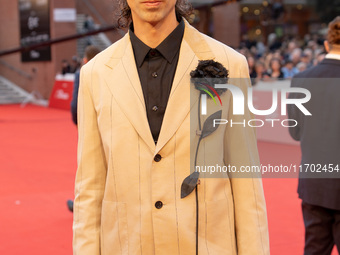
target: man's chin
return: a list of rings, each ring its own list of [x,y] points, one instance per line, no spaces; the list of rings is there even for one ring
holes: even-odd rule
[[[150,15],[144,20],[148,23],[149,23],[154,26],[155,25],[156,25],[163,20],[162,19],[160,16],[161,15],[153,14],[155,15]]]

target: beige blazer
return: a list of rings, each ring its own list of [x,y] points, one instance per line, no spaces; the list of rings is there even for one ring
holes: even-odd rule
[[[223,64],[229,71],[231,78],[248,77],[248,68],[245,58],[229,47],[201,33],[185,22],[185,29],[178,64],[157,145],[153,141],[146,114],[142,90],[137,71],[130,39],[128,34],[98,55],[81,69],[78,111],[79,140],[78,151],[78,167],[75,184],[73,251],[75,255],[114,255],[118,254],[171,255],[195,255],[196,208],[195,191],[181,200],[181,183],[190,173],[190,153],[190,143],[195,144],[197,125],[190,122],[190,113],[196,111],[198,100],[190,100],[190,72],[196,68],[198,60],[213,59]],[[260,178],[201,178],[198,187],[199,211],[199,255],[265,255],[269,254],[269,247],[265,200]],[[240,127],[230,128],[226,125],[218,127],[216,132],[202,141],[198,157],[201,164],[207,157],[215,163],[236,165],[258,165],[259,161],[254,130],[248,127]],[[230,92],[223,94],[223,101],[228,103],[221,106],[223,118],[246,119],[252,118],[249,112],[240,117],[232,115],[232,98]],[[245,92],[250,83],[248,81],[239,83],[240,88]],[[155,206],[156,201],[160,201],[164,204],[159,210]],[[209,99],[208,109],[213,113],[216,109],[210,105]],[[153,159],[158,154],[162,156],[158,162]]]

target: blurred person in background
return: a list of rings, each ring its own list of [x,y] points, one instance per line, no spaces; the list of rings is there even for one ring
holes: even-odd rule
[[[77,125],[77,107],[78,99],[79,83],[80,69],[79,67],[75,74],[75,78],[73,88],[73,94],[71,104],[71,112],[72,120],[75,125]],[[85,64],[88,62],[100,52],[100,50],[94,46],[91,45],[86,47],[84,56],[83,60],[83,64]],[[68,200],[67,203],[68,208],[72,213],[73,211],[73,200]]]
[[[264,44],[262,39],[261,39],[257,42],[256,47],[257,54],[256,57],[261,57],[265,54],[266,50],[265,44]]]
[[[63,59],[62,62],[62,67],[61,74],[64,75],[68,73],[71,73],[71,67],[69,63],[66,59]]]
[[[288,113],[289,119],[295,119],[298,124],[294,127],[290,127],[289,131],[291,135],[295,140],[300,141],[302,155],[301,164],[302,168],[300,174],[298,186],[298,192],[299,196],[302,200],[302,211],[305,228],[305,240],[304,255],[330,255],[335,244],[340,253],[340,180],[339,175],[340,171],[340,115],[338,112],[340,108],[340,29],[340,15],[329,24],[329,29],[325,46],[328,53],[323,61],[316,66],[294,76],[292,83],[292,87],[298,87],[307,89],[311,94],[311,99],[303,105],[312,114],[311,116],[305,115],[294,105],[288,105]],[[315,172],[307,168],[308,165],[317,167],[319,165],[322,167],[321,172]],[[301,97],[301,93],[290,93],[289,98],[294,99]],[[320,173],[326,173],[320,179],[316,176]]]
[[[301,60],[302,50],[301,48],[300,48],[295,48],[290,55],[290,59],[293,63],[295,67]]]
[[[303,54],[301,56],[301,62],[304,62],[306,64],[307,68],[307,69],[311,67],[312,67],[312,61],[314,56],[312,55],[314,55],[312,50],[308,48],[306,48],[303,52]]]
[[[279,39],[277,35],[274,33],[272,33],[268,35],[268,47],[270,51],[274,51],[280,48],[282,44]]]
[[[85,32],[89,32],[94,30],[95,28],[95,24],[93,19],[90,15],[86,14],[85,17],[85,19],[83,25],[83,29]]]
[[[256,76],[255,65],[255,61],[254,57],[250,56],[247,59],[249,70],[250,78],[256,78],[257,74]]]
[[[273,57],[273,53],[272,52],[268,52],[264,57],[263,59],[265,66],[265,67],[267,71],[270,67],[270,63]]]
[[[297,48],[298,48],[297,44],[295,40],[292,40],[288,42],[287,45],[287,46],[284,52],[284,56],[285,60],[289,59],[293,51]]]
[[[91,31],[95,30],[96,26],[93,19],[90,15],[86,14],[85,17],[85,19],[83,25],[83,30],[86,34],[86,32],[91,32]],[[91,45],[93,44],[93,40],[92,36],[87,36],[86,39],[87,45]]]
[[[260,61],[259,61],[255,64],[256,78],[257,81],[265,79],[265,78],[269,78],[269,75],[266,70],[264,62]]]
[[[279,79],[283,79],[284,77],[284,75],[281,69],[281,63],[280,59],[276,58],[272,58],[270,62],[270,67],[268,71],[268,74],[270,78]]]
[[[282,67],[283,77],[285,79],[290,79],[296,74],[300,71],[295,67],[294,66],[293,62],[291,60],[287,60],[283,68]]]
[[[74,73],[75,73],[80,70],[81,64],[81,59],[76,56],[74,56],[72,57],[71,72]]]
[[[302,72],[306,70],[307,70],[307,64],[304,62],[300,62],[296,65],[296,69],[298,70],[298,73]]]
[[[273,56],[271,57],[278,59],[280,62],[281,63],[283,59],[282,55],[281,50],[276,50],[273,52]]]
[[[264,62],[261,61],[257,61],[255,65],[255,70],[253,76],[251,79],[252,83],[252,85],[256,85],[259,81],[267,80],[269,77],[268,73],[266,71]]]

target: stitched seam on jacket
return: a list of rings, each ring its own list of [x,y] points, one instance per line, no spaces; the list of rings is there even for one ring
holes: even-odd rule
[[[261,238],[262,253],[264,254],[264,247],[263,234],[261,233],[260,226],[260,221],[259,217],[258,206],[256,192],[253,178],[252,181],[254,193],[255,202],[256,206],[257,218],[257,223],[259,231]]]
[[[119,220],[119,212],[118,208],[117,191],[115,173],[113,163],[113,157],[112,152],[110,152],[112,168],[112,172],[114,184],[116,201],[116,212],[118,224],[118,230],[119,242],[120,246],[121,254],[123,254],[123,249],[121,239],[121,234]],[[111,133],[110,132],[111,138],[111,148],[113,148],[112,139],[113,139],[112,132],[113,128],[112,123],[113,119],[112,118],[113,98],[112,98],[113,96],[111,94],[110,112],[110,119],[111,129],[110,127]]]
[[[140,215],[140,245],[141,255],[142,253],[142,234],[141,236],[142,228],[142,218],[141,201],[141,169],[140,165],[141,165],[140,159],[141,155],[140,150],[140,136],[138,136],[138,152],[139,158],[138,156],[139,162],[139,199]]]
[[[176,144],[176,137],[177,131],[174,136],[174,161],[174,184],[175,202],[176,218],[177,234],[177,238],[178,250],[178,254],[180,254],[179,236],[178,220],[177,203],[176,180]]]

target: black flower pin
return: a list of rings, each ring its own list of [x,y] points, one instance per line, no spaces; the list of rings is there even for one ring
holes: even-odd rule
[[[199,90],[203,93],[211,95],[204,90],[208,90],[212,95],[220,96],[228,89],[222,89],[220,88],[214,89],[214,84],[227,84],[228,80],[229,71],[220,63],[213,60],[200,60],[198,65],[195,70],[191,71],[190,76],[195,88]]]
[[[226,84],[228,81],[228,76],[229,72],[222,64],[213,60],[201,60],[195,70],[191,71],[190,76],[191,76],[191,80],[197,90],[200,90],[199,101],[198,106],[200,110],[201,102],[201,94],[207,94],[210,98],[216,102],[215,97],[217,97],[222,106],[222,102],[220,96],[228,89],[214,88],[214,84]],[[201,140],[210,135],[219,127],[213,125],[214,119],[220,119],[222,115],[222,109],[210,115],[203,124],[203,130],[201,126],[200,115],[198,116],[199,124],[199,130],[197,130],[197,134],[200,136],[198,142],[196,149],[194,164],[194,169],[196,169],[197,156],[199,147]],[[196,187],[198,182],[199,176],[198,172],[195,171],[185,178],[182,184],[181,189],[181,198],[184,198],[190,194]],[[198,109],[198,114],[201,112]]]

